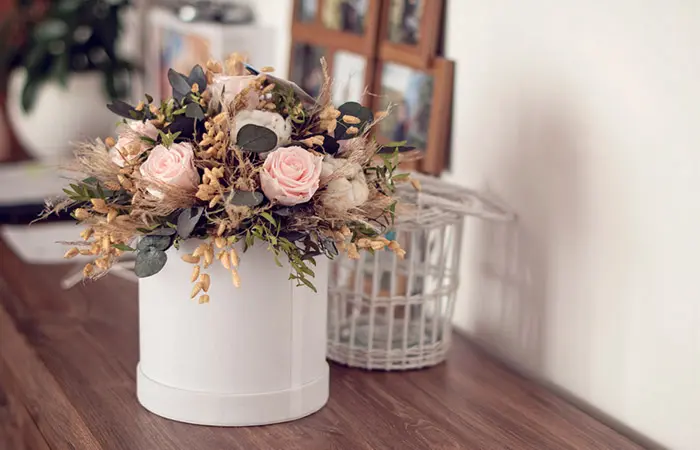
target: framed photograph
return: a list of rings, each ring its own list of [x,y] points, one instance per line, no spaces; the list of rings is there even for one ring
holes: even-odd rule
[[[290,81],[294,82],[305,91],[313,97],[317,97],[321,90],[324,81],[322,67],[320,61],[322,57],[328,58],[328,52],[326,48],[302,42],[296,42],[292,44],[292,52],[290,64]]]
[[[298,21],[304,23],[313,23],[317,21],[318,13],[318,6],[319,0],[298,0],[295,5],[296,12],[295,14]]]
[[[326,46],[332,48],[345,50],[368,57],[375,57],[376,51],[381,5],[381,0],[295,0],[292,27],[292,39]]]
[[[369,105],[366,93],[372,85],[372,78],[374,74],[373,60],[367,58],[361,55],[342,50],[337,50],[332,55],[330,67],[330,71],[333,81],[332,96],[332,100],[335,105],[340,105],[349,101],[356,101]]]
[[[416,67],[429,68],[437,52],[441,31],[444,0],[385,0],[382,6],[381,18],[379,54],[381,59],[394,61]]]
[[[447,159],[450,124],[451,120],[451,103],[454,65],[451,61],[441,58],[436,58],[431,69],[418,69],[394,62],[382,61],[378,64],[375,77],[378,97],[376,97],[375,110],[385,110],[391,106],[391,113],[378,124],[377,137],[380,143],[397,142],[406,141],[408,146],[413,146],[424,153],[416,168],[422,172],[438,175],[444,170]]]

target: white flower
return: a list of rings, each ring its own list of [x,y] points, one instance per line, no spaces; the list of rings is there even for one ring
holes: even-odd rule
[[[245,110],[236,114],[235,119],[235,125],[231,135],[231,141],[236,142],[238,133],[241,128],[246,125],[251,124],[268,128],[276,134],[278,138],[276,147],[285,146],[290,142],[292,128],[290,119],[285,120],[280,114],[273,112],[257,110]]]
[[[323,194],[323,202],[325,207],[337,211],[344,211],[361,206],[368,200],[369,194],[366,177],[362,168],[359,164],[351,162],[343,159],[326,156],[323,162],[323,166],[321,175],[322,179],[330,179]]]

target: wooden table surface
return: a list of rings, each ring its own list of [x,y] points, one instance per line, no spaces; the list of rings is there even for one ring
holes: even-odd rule
[[[133,450],[200,449],[224,450],[235,449],[519,449],[635,449],[639,446],[529,380],[517,376],[460,337],[456,337],[449,361],[435,368],[401,373],[374,373],[332,365],[330,402],[322,411],[296,422],[271,426],[234,429],[195,426],[162,419],[142,409],[135,398],[135,369],[138,358],[137,294],[135,284],[112,276],[62,292],[58,280],[73,268],[69,265],[32,266],[24,263],[0,239],[0,450],[115,449]]]

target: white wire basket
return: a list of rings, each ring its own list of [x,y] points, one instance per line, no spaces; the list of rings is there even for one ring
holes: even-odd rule
[[[349,366],[377,370],[403,370],[434,366],[445,360],[451,339],[451,324],[459,281],[460,255],[465,216],[474,216],[489,220],[508,221],[514,217],[506,208],[474,191],[453,185],[432,177],[412,173],[411,177],[421,181],[422,189],[419,193],[407,184],[398,189],[402,201],[413,205],[409,213],[397,217],[394,231],[387,237],[399,241],[408,253],[403,261],[390,251],[380,251],[373,254],[365,253],[360,260],[351,260],[345,256],[337,258],[331,268],[329,291],[329,318],[327,356],[332,361]]]

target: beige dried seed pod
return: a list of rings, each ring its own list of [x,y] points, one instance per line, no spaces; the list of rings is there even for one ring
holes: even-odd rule
[[[83,276],[85,277],[89,277],[94,271],[94,265],[91,263],[87,263],[83,269]]]
[[[208,205],[210,209],[213,209],[216,205],[221,199],[221,195],[216,194],[211,200]]]
[[[201,282],[196,282],[193,287],[191,293],[191,299],[192,299],[201,291],[203,287],[203,283]]]
[[[195,249],[192,255],[196,257],[198,257],[203,256],[207,245],[205,244],[201,244]]]
[[[145,105],[143,101],[140,101],[134,109],[137,111],[143,111]]]
[[[273,67],[269,66],[265,66],[260,69],[260,72],[267,73],[274,72],[275,69]]]
[[[226,241],[225,239],[221,237],[218,237],[214,239],[214,242],[217,248],[221,249],[226,246]]]
[[[219,225],[217,230],[217,234],[218,236],[222,236],[226,229],[226,222],[222,221]]]
[[[396,255],[401,259],[404,259],[406,254],[406,251],[400,248],[395,251]]]
[[[358,133],[359,131],[360,130],[356,127],[352,126],[348,128],[347,127],[346,134],[350,135],[354,135]]]
[[[388,246],[390,250],[394,251],[400,249],[401,249],[401,247],[399,243],[397,241],[393,240],[389,242]]]
[[[376,250],[380,250],[384,248],[385,247],[385,243],[380,241],[372,241],[370,245],[371,248],[376,251]]]
[[[210,301],[210,297],[208,294],[204,294],[199,297],[198,302],[199,304],[203,304],[211,302]]]
[[[102,238],[101,245],[102,252],[107,253],[109,252],[111,245],[109,236],[105,236]]]
[[[348,246],[348,257],[351,259],[356,260],[360,259],[360,255],[357,249],[357,248],[356,244],[352,243],[351,242]]]
[[[193,270],[191,276],[191,282],[193,282],[193,283],[198,279],[200,274],[200,270],[201,270],[199,265],[195,265],[193,268]]]
[[[200,280],[202,283],[202,289],[207,293],[210,287],[211,281],[209,274],[204,274],[200,275]]]
[[[195,194],[195,197],[203,201],[209,201],[211,198],[212,196],[213,195],[204,191],[200,190]]]
[[[229,252],[229,258],[232,266],[234,267],[238,267],[239,265],[240,259],[239,261],[239,256],[235,248],[231,248]]]
[[[348,237],[352,235],[352,233],[348,226],[347,225],[343,225],[340,230],[341,234],[345,237]]]
[[[204,253],[205,267],[208,267],[213,262],[214,258],[214,252],[212,248],[208,247],[205,251]]]
[[[85,220],[90,218],[91,217],[90,213],[86,210],[82,208],[78,208],[74,210],[74,215],[77,220]]]
[[[353,125],[361,123],[361,120],[357,117],[350,115],[345,115],[342,117],[342,121],[348,124],[352,124]]]
[[[90,249],[80,249],[79,251],[80,255],[87,256],[91,255],[93,254]]]
[[[362,249],[371,247],[371,241],[367,238],[360,238],[356,243],[357,247]]]
[[[228,122],[228,115],[226,112],[222,112],[213,118],[213,121],[215,124],[220,126]]]
[[[116,209],[112,208],[110,208],[107,214],[107,221],[108,223],[112,223],[116,218],[118,216],[118,212]]]
[[[81,252],[75,247],[74,247],[70,249],[64,254],[64,258],[66,259],[70,259],[73,258],[79,254]]]
[[[200,261],[200,257],[189,254],[186,254],[181,256],[181,259],[186,262],[193,264],[198,264]]]
[[[107,137],[104,142],[106,146],[111,147],[113,147],[116,143],[114,138],[110,136],[111,137]]]
[[[93,233],[94,233],[94,229],[90,227],[89,227],[85,229],[80,233],[81,238],[86,241],[89,240]]]
[[[225,269],[229,270],[231,269],[231,265],[229,256],[227,252],[221,252],[219,259],[222,265]]]
[[[240,277],[236,269],[232,269],[232,282],[235,287],[238,288],[241,286],[241,282]]]
[[[265,103],[264,109],[269,110],[271,111],[276,109],[276,105],[273,103],[267,103],[266,105]]]

